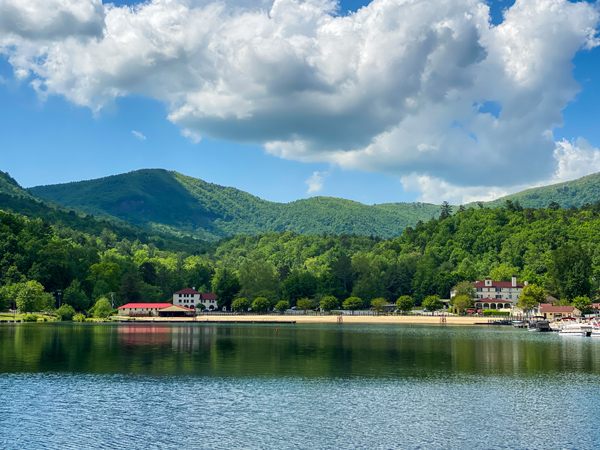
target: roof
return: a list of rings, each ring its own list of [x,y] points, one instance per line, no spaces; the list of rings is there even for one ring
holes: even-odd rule
[[[174,293],[175,294],[198,294],[200,293],[191,288],[185,288],[181,290]]]
[[[489,298],[479,299],[475,300],[475,303],[482,302],[491,303],[489,302],[496,303],[513,303],[512,301],[506,300],[490,298],[488,297]]]
[[[140,308],[156,308],[160,309],[168,307],[173,305],[170,303],[129,303],[127,304],[122,306],[117,309],[121,309]]]
[[[475,288],[483,288],[487,287],[502,288],[523,288],[525,285],[522,283],[518,283],[517,281],[516,286],[512,286],[512,281],[493,281],[491,282],[491,286],[487,286],[485,285],[485,281],[479,281],[479,280],[474,283]]]
[[[550,304],[547,304],[544,303],[540,304],[540,313],[573,313],[575,308],[573,307],[575,306],[554,306]]]
[[[200,299],[203,300],[215,300],[217,299],[217,295],[213,293],[200,293]]]
[[[170,304],[166,307],[161,309],[160,311],[170,311],[179,310],[192,311],[192,312],[195,310],[179,305],[172,305]]]

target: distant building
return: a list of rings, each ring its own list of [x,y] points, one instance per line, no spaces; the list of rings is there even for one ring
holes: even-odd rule
[[[517,304],[522,291],[528,282],[518,284],[516,276],[512,275],[511,281],[493,281],[489,276],[483,281],[477,281],[473,284],[476,290],[476,297],[474,301],[476,309],[504,309],[508,310],[512,308]],[[453,288],[450,292],[450,298],[456,297],[456,290]]]
[[[549,320],[559,319],[563,317],[575,317],[581,315],[581,311],[573,306],[555,306],[550,304],[540,303],[539,313]]]
[[[195,290],[195,288],[186,288],[173,293],[173,305],[179,305],[194,309],[199,304],[204,304],[207,309],[212,310],[218,308],[216,294],[212,293],[201,293]]]
[[[172,317],[189,315],[196,310],[177,305],[173,305],[169,303],[129,303],[118,308],[118,316],[139,317]]]

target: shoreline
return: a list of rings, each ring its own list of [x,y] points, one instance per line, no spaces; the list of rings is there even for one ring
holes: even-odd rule
[[[312,316],[296,315],[298,316],[274,315],[233,315],[231,316],[197,316],[196,318],[158,317],[139,317],[134,320],[123,321],[123,323],[132,323],[163,322],[180,323],[269,323],[278,324],[293,323],[300,324],[305,323],[309,324],[316,323],[338,323],[338,317],[342,317],[342,323],[385,324],[415,324],[438,325],[458,325],[468,326],[480,324],[483,325],[488,325],[488,319],[483,317],[432,316],[358,316],[346,315],[340,316],[334,315]],[[447,321],[441,322],[442,318]]]

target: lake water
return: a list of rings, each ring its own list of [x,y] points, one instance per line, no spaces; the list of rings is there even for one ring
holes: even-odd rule
[[[309,449],[589,449],[600,448],[600,338],[562,338],[554,333],[531,333],[506,327],[476,327],[327,324],[319,325],[109,324],[24,324],[0,326],[0,449],[12,449]]]

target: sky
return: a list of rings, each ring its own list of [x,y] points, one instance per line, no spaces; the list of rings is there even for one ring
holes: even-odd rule
[[[104,2],[97,0],[0,0],[0,170],[10,173],[24,187],[97,178],[144,168],[165,168],[221,185],[232,186],[271,201],[287,202],[318,195],[347,198],[367,204],[414,201],[463,203],[491,199],[530,187],[565,181],[600,171],[600,3],[559,0],[496,1],[460,0],[275,0],[169,0]]]

